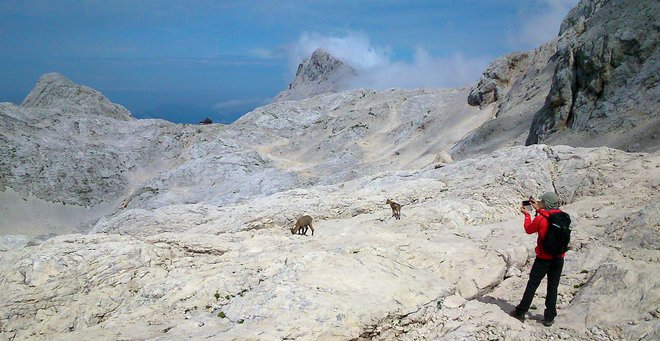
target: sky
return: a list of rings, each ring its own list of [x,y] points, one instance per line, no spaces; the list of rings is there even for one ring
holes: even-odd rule
[[[292,81],[298,64],[317,48],[322,48],[354,67],[361,75],[352,86],[372,89],[469,86],[477,80],[490,61],[507,53],[532,49],[557,36],[561,21],[578,0],[399,0],[271,1],[153,0],[0,0],[0,101],[20,104],[43,73],[59,72],[75,82],[98,90],[114,102],[123,105],[138,118],[160,118],[179,123],[196,123],[208,116],[215,122],[229,123],[258,106],[265,105]]]

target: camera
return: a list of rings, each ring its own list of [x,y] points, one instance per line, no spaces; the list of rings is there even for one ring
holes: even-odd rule
[[[525,206],[530,206],[532,205],[531,202],[532,201],[526,200],[524,201],[522,201],[522,205]]]

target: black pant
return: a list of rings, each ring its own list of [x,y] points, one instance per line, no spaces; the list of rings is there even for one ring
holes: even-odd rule
[[[545,302],[546,308],[544,312],[544,320],[554,320],[557,314],[556,309],[556,303],[559,283],[564,263],[564,259],[544,260],[537,257],[535,260],[530,272],[530,276],[522,299],[520,303],[515,309],[520,314],[526,313],[529,309],[536,291],[541,281],[547,273],[548,278],[547,283],[547,292]]]

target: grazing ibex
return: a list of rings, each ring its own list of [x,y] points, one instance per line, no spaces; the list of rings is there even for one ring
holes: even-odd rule
[[[392,217],[395,217],[396,220],[400,220],[400,213],[402,205],[399,204],[389,199],[387,199],[385,204],[389,204],[392,210]]]
[[[314,233],[314,229],[312,225],[313,218],[310,216],[306,215],[301,217],[296,221],[295,226],[291,229],[291,233],[294,234],[306,235],[308,228],[312,230],[312,237]]]

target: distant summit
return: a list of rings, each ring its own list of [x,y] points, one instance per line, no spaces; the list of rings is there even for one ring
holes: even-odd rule
[[[333,56],[326,51],[320,48],[315,50],[309,58],[303,60],[299,65],[293,82],[289,85],[288,89],[281,92],[274,98],[274,102],[289,100],[296,100],[311,97],[322,93],[342,91],[346,89],[351,78],[355,76],[356,72],[352,67]]]
[[[87,115],[99,115],[121,120],[128,120],[132,118],[131,114],[127,109],[120,105],[113,103],[107,98],[99,92],[89,87],[76,84],[59,73],[47,73],[40,77],[36,85],[23,102],[21,106],[25,108],[61,108],[75,106],[76,111],[82,112]]]

